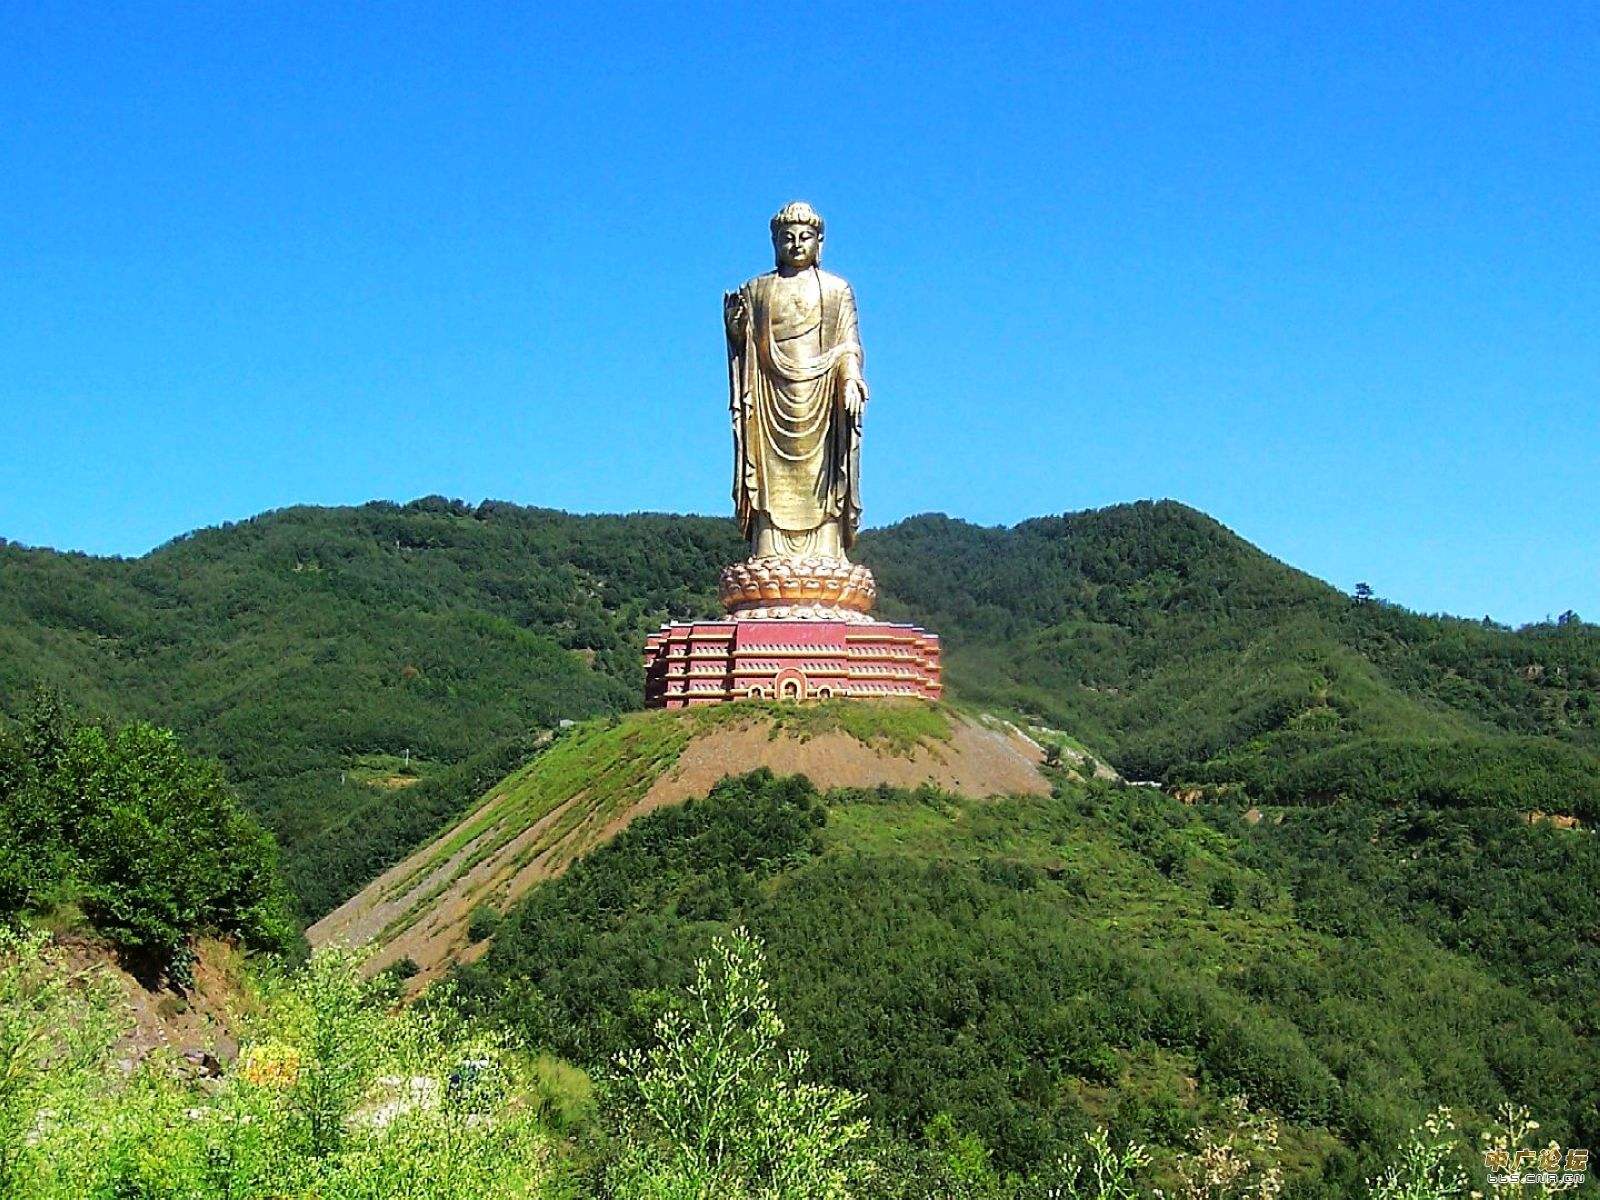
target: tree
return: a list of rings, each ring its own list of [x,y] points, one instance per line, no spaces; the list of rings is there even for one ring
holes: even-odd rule
[[[72,720],[53,697],[40,695],[12,735],[0,729],[0,914],[47,908],[63,898],[77,900],[98,929],[124,948],[142,952],[154,967],[183,966],[187,939],[204,930],[240,935],[254,946],[289,949],[297,942],[277,874],[276,848],[271,838],[239,804],[215,763],[187,755],[171,732],[141,723],[108,729]]]
[[[605,1193],[616,1200],[849,1200],[871,1171],[860,1147],[868,1132],[867,1122],[856,1117],[863,1100],[847,1091],[805,1082],[806,1054],[780,1048],[785,1029],[769,996],[760,944],[743,929],[714,942],[710,957],[699,960],[685,1007],[665,1013],[656,1025],[657,1045],[623,1055],[607,1087],[607,1112],[623,1149],[605,1172]]]
[[[1363,581],[1355,584],[1354,595],[1358,603],[1366,603],[1371,602],[1374,598],[1374,593],[1373,589],[1369,583]]]

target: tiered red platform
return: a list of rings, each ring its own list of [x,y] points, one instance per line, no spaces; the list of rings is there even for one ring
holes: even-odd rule
[[[914,626],[872,621],[861,623],[827,620],[748,619],[670,624],[648,637],[645,649],[645,699],[648,707],[679,708],[751,698],[804,700],[838,697],[939,699],[941,693],[939,637]]]

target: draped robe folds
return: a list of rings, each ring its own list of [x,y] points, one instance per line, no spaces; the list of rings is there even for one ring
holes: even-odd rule
[[[845,383],[860,376],[862,357],[854,297],[848,284],[840,277],[812,268],[820,295],[820,354],[807,345],[818,325],[801,328],[783,324],[773,311],[778,277],[775,273],[752,278],[741,290],[749,316],[742,337],[729,336],[730,394],[735,441],[734,496],[736,517],[755,554],[758,540],[790,554],[817,552],[831,543],[826,526],[837,525],[841,550],[853,545],[861,511],[859,484],[860,416],[852,417],[844,409]]]

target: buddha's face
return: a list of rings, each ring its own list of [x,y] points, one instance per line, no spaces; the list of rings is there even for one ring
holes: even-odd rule
[[[821,239],[816,229],[807,224],[789,223],[780,226],[772,237],[778,266],[799,270],[816,266],[820,257]]]

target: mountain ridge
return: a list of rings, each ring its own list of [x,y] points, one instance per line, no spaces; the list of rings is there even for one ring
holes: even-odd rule
[[[581,516],[490,501],[475,505],[433,497],[336,508],[298,505],[176,538],[140,559],[109,559],[0,545],[0,712],[15,712],[33,684],[52,685],[89,713],[175,726],[193,749],[221,759],[247,799],[277,835],[306,916],[315,917],[433,834],[528,753],[533,736],[566,720],[627,711],[640,705],[639,646],[661,621],[716,615],[716,572],[744,551],[731,520],[657,515]],[[953,696],[1069,732],[1137,778],[1282,791],[1306,763],[1383,737],[1404,741],[1411,792],[1433,788],[1429,747],[1479,738],[1481,758],[1540,759],[1537,788],[1502,788],[1506,804],[1593,817],[1600,809],[1593,759],[1600,750],[1600,630],[1582,623],[1507,630],[1355,600],[1265,554],[1213,519],[1174,501],[1142,501],[993,528],[931,514],[863,534],[859,557],[877,573],[885,616],[913,620],[942,634]],[[1370,763],[1341,761],[1333,791],[1363,784]],[[410,771],[404,794],[372,785],[374,773]]]

